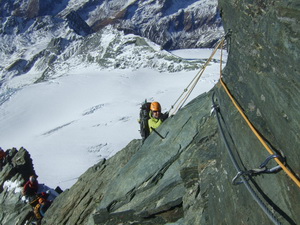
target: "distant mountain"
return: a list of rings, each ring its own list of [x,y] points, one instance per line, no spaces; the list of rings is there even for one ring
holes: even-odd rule
[[[223,35],[222,25],[217,8],[217,1],[199,1],[191,0],[182,2],[177,0],[151,1],[124,0],[98,1],[46,1],[28,0],[10,1],[1,1],[0,48],[0,85],[5,89],[10,89],[8,83],[12,78],[26,74],[35,74],[32,82],[40,82],[46,80],[52,76],[63,73],[69,68],[84,64],[96,64],[101,68],[132,68],[149,67],[164,71],[176,71],[184,69],[196,69],[197,66],[185,63],[162,49],[210,47]]]
[[[193,48],[204,47],[211,47],[220,37],[223,33],[221,19],[217,7],[217,1],[201,0],[188,0],[184,1],[178,0],[143,1],[139,0],[126,0],[124,1],[115,0],[111,1],[99,1],[103,3],[92,2],[82,3],[79,7],[77,4],[77,13],[91,26],[94,31],[98,31],[108,24],[114,24],[118,29],[122,30],[126,33],[133,33],[149,39],[160,45],[165,49]],[[61,13],[63,14],[69,13],[68,8]]]
[[[167,49],[210,47],[222,36],[222,25],[217,6],[217,0],[188,0],[184,1],[178,0],[162,0],[158,1],[150,0],[146,1],[138,0],[117,0],[79,1],[74,0],[62,1],[58,0],[54,1],[22,0],[17,1],[2,1],[0,4],[3,9],[1,13],[1,18],[21,18],[25,20],[35,19],[39,17],[50,16],[65,19],[70,17],[80,23],[81,17],[95,33],[109,24],[114,24],[116,28],[123,30],[127,33],[133,33],[148,38]],[[17,24],[9,24],[13,26]]]

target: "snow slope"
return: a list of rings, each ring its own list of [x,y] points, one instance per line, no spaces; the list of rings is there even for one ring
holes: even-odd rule
[[[52,79],[46,82],[28,85],[16,90],[0,107],[0,144],[3,149],[25,147],[32,156],[35,169],[39,177],[39,182],[54,188],[59,185],[62,189],[69,188],[85,170],[103,158],[109,158],[128,144],[132,139],[140,138],[138,120],[140,104],[146,99],[150,101],[159,101],[162,105],[163,111],[167,111],[179,96],[198,71],[184,71],[173,73],[164,72],[148,69],[101,70],[91,65],[87,67],[81,65],[66,72],[66,75]],[[211,89],[218,79],[219,74],[219,63],[211,63],[205,72],[189,100]],[[172,54],[191,59],[207,59],[211,53],[213,49],[176,50]],[[18,76],[14,81],[18,87]],[[218,54],[215,58],[219,59]]]

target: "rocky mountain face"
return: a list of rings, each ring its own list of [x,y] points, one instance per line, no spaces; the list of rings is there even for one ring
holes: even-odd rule
[[[21,198],[22,198],[22,187],[31,175],[35,175],[33,164],[29,153],[23,148],[18,150],[14,148],[7,151],[6,162],[1,169],[0,174],[0,203],[1,201],[0,210],[0,224],[25,224],[27,219],[32,215],[32,207],[24,202]]]
[[[158,131],[164,138],[152,133],[143,144],[138,140],[134,140],[125,148],[108,160],[103,160],[89,169],[81,176],[76,184],[57,197],[43,219],[42,224],[172,224],[176,225],[187,224],[246,224],[250,225],[263,224],[299,224],[300,194],[298,185],[282,170],[275,173],[267,173],[254,176],[244,176],[255,193],[267,210],[263,210],[244,184],[232,185],[232,179],[238,174],[229,156],[223,136],[219,128],[215,114],[211,115],[212,98],[217,103],[221,118],[221,126],[228,144],[242,171],[248,171],[258,167],[270,155],[256,138],[234,106],[219,83],[213,90],[196,98],[174,116],[167,119]],[[299,161],[300,157],[297,144],[300,140],[299,110],[300,106],[297,100],[300,92],[299,71],[300,31],[298,23],[300,15],[299,3],[295,0],[285,1],[271,1],[267,3],[260,1],[246,1],[220,0],[219,4],[222,14],[225,30],[232,30],[227,39],[229,54],[228,62],[223,72],[224,80],[232,94],[263,138],[275,152],[285,157],[286,165],[299,181]],[[3,189],[0,196],[12,195],[9,190]],[[268,169],[278,164],[272,160],[267,165]]]
[[[145,1],[135,0],[113,0],[109,1],[82,1],[77,3],[75,7],[70,4],[60,12],[60,15],[65,15],[70,13],[70,9],[76,11],[89,25],[96,32],[109,24],[113,24],[117,29],[122,30],[126,33],[130,33],[145,37],[160,45],[165,49],[209,47],[213,45],[220,37],[223,31],[221,21],[217,7],[217,0],[212,1],[202,0],[201,1],[193,0],[182,1],[176,0],[163,0],[157,1],[149,0]]]
[[[223,33],[221,21],[217,7],[217,1],[209,1],[205,0],[199,1],[193,0],[181,1],[177,0],[147,1],[140,1],[136,0],[125,3],[121,1],[111,1],[101,5],[99,16],[90,21],[92,28],[97,31],[107,24],[114,23],[118,29],[123,30],[127,33],[131,33],[146,37],[151,40],[160,45],[165,49],[192,48],[205,47],[209,47],[213,46]],[[84,5],[83,12],[86,12]]]
[[[186,67],[178,64],[178,59],[164,51],[160,52],[159,59],[164,59],[164,63],[156,61],[153,48],[155,44],[165,50],[183,48],[212,47],[223,34],[223,30],[216,0],[212,1],[183,1],[171,0],[155,1],[151,0],[143,1],[136,0],[84,1],[71,0],[65,1],[58,0],[54,1],[22,0],[6,0],[0,2],[1,9],[0,26],[0,85],[6,89],[13,89],[7,83],[13,78],[23,75],[34,74],[33,82],[41,82],[81,64],[93,64],[99,68],[130,68],[153,67],[159,70],[181,70]],[[128,57],[129,46],[136,46],[140,46],[139,51],[129,53],[133,57]],[[145,64],[136,64],[137,61],[142,62],[148,62]],[[147,57],[146,61],[140,58]],[[121,60],[116,58],[121,55]],[[172,64],[169,68],[167,64]]]
[[[83,28],[87,25],[91,28],[90,32],[97,32],[107,25],[112,24],[117,28],[126,32],[136,34],[147,38],[167,49],[210,47],[219,39],[222,34],[221,20],[218,13],[216,0],[211,1],[205,0],[189,0],[185,1],[173,0],[162,0],[158,1],[150,0],[145,1],[137,0],[127,0],[93,1],[89,0],[81,1],[72,0],[64,1],[58,0],[54,1],[24,0],[15,1],[7,0],[0,3],[3,9],[1,13],[3,18],[10,18],[10,20],[23,20],[23,22],[40,17],[47,16],[53,16],[64,19],[70,19],[79,27]],[[81,22],[85,20],[85,25]]]

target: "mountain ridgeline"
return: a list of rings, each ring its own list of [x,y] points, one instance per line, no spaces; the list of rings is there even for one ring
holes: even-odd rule
[[[144,1],[138,0],[82,1],[63,1],[57,0],[53,1],[47,0],[19,0],[15,1],[7,0],[1,2],[1,17],[9,20],[11,22],[2,24],[2,33],[12,32],[8,26],[12,23],[19,23],[18,30],[20,32],[27,27],[24,25],[44,16],[51,16],[61,19],[67,19],[71,27],[79,34],[84,36],[93,32],[97,32],[109,24],[114,25],[117,29],[125,31],[125,33],[133,33],[147,38],[161,45],[165,49],[191,48],[202,47],[210,47],[217,41],[221,34],[222,30],[222,25],[221,20],[216,8],[217,4],[216,0],[205,1],[189,0],[184,1],[174,0],[164,0],[156,1],[150,0]],[[199,34],[205,34],[203,37],[199,39]],[[216,35],[216,30],[220,31],[219,35]]]
[[[34,76],[34,82],[43,82],[60,75],[64,71],[78,66],[78,61],[82,64],[95,65],[100,69],[131,68],[135,69],[147,67],[155,68],[160,71],[168,71],[172,72],[187,69],[195,69],[196,65],[191,67],[183,61],[163,50],[186,48],[212,47],[223,34],[223,28],[216,0],[202,1],[191,0],[182,2],[177,0],[144,1],[140,0],[81,1],[17,0],[0,1],[1,10],[0,15],[0,84],[2,88],[16,88],[9,85],[9,81],[16,77],[29,74],[39,74]],[[159,52],[154,48],[155,43],[160,50]],[[132,48],[136,48],[129,53]]]
[[[141,140],[132,140],[125,148],[109,159],[104,159],[86,171],[70,189],[65,191],[57,197],[43,218],[42,223],[50,225],[99,224],[113,225],[118,224],[130,224],[217,225],[221,224],[236,225],[245,224],[249,225],[266,224],[300,224],[299,186],[292,176],[299,182],[300,164],[300,155],[298,149],[300,141],[300,104],[298,100],[300,96],[299,56],[300,48],[300,7],[297,0],[283,1],[249,1],[219,0],[219,8],[221,13],[225,31],[229,31],[226,40],[226,46],[229,52],[227,65],[223,71],[223,80],[238,104],[267,144],[277,154],[275,159],[280,159],[287,168],[291,175],[282,170],[268,173],[249,173],[258,167],[271,155],[254,134],[236,108],[225,91],[220,82],[209,92],[199,96],[193,100],[175,115],[167,119],[157,130],[164,138],[152,133],[142,145]],[[24,213],[29,207],[13,198],[15,207],[10,210],[21,212],[18,217],[6,216],[13,213],[7,212],[0,217],[2,224],[25,224],[29,214]],[[0,198],[5,200],[1,206],[12,204],[7,197],[11,191],[3,183]],[[265,165],[270,169],[277,165],[273,158]],[[241,169],[239,175],[232,161],[232,156]],[[138,1],[132,1],[130,13],[135,8]],[[212,99],[215,104],[215,112],[211,113]],[[95,27],[101,27],[98,19],[93,23]],[[165,12],[170,14],[172,6]],[[255,195],[248,190],[247,183]],[[178,1],[165,1],[173,4]]]

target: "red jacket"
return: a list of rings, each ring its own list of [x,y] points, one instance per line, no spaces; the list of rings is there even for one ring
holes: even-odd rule
[[[24,188],[23,191],[26,192],[29,187],[31,189],[35,191],[33,192],[37,192],[38,190],[38,182],[37,181],[31,182],[32,181],[27,181],[25,185],[24,184]]]
[[[6,154],[1,148],[0,153],[0,160],[4,158],[5,158]]]

